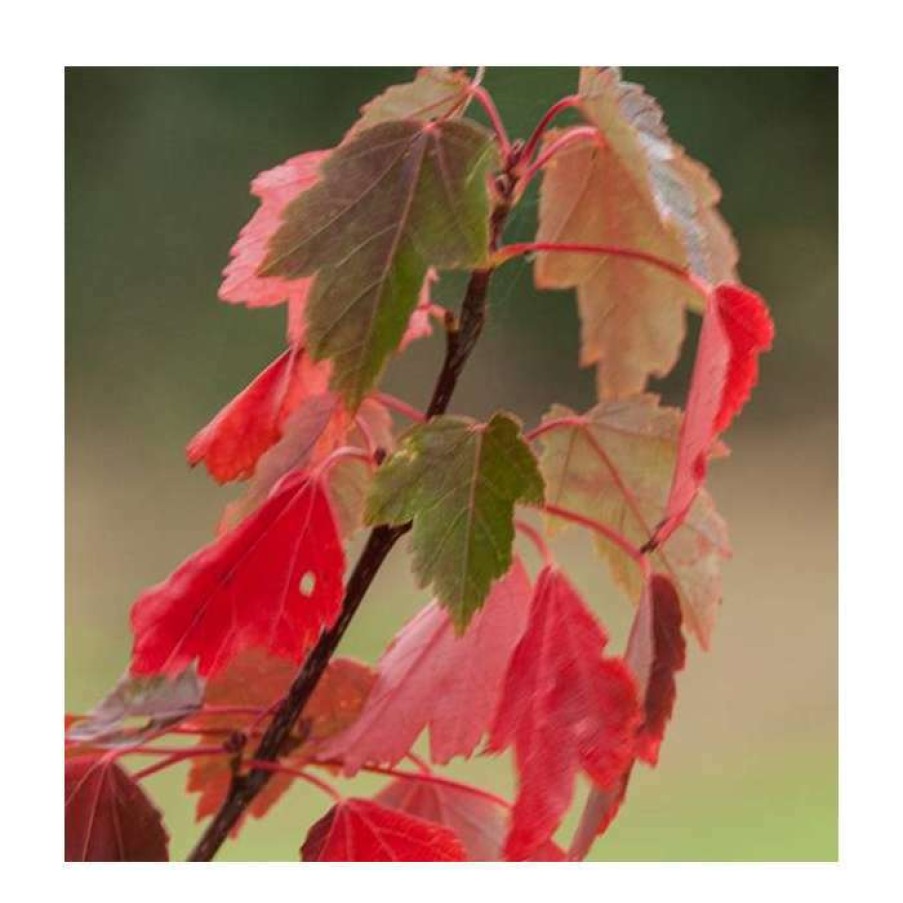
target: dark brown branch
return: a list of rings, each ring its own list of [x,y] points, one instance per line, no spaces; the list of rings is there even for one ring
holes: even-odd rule
[[[394,545],[412,527],[410,523],[398,527],[378,526],[373,529],[347,583],[340,618],[334,626],[322,636],[308,656],[274,715],[252,759],[271,763],[278,758],[293,727],[321,677],[377,573]],[[446,354],[427,412],[428,417],[440,415],[446,411],[463,368],[481,333],[486,317],[486,300],[493,269],[473,271],[468,283],[458,324],[449,324]],[[209,861],[215,856],[231,830],[272,776],[272,772],[263,768],[254,768],[248,774],[235,776],[226,799],[204,832],[189,856],[189,861]],[[497,249],[505,221],[509,213],[515,185],[511,172],[515,155],[511,154],[507,169],[496,182],[497,201],[492,213],[490,251]]]

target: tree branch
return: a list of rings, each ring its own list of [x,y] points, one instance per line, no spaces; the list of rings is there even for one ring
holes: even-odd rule
[[[257,795],[272,777],[272,772],[265,764],[277,759],[296,721],[314,690],[377,573],[394,545],[412,527],[410,522],[399,527],[377,526],[372,530],[347,583],[340,617],[334,626],[322,635],[301,667],[285,697],[277,709],[253,756],[260,764],[248,773],[237,777],[223,803],[188,857],[189,861],[210,861],[221,847],[231,830]],[[446,411],[464,366],[474,347],[485,323],[487,294],[493,270],[493,266],[472,272],[463,300],[459,322],[449,329],[446,353],[427,412],[428,419]],[[512,173],[517,156],[509,153],[505,171],[497,178],[495,186],[496,198],[491,218],[490,255],[497,250],[504,225],[511,207],[516,181]]]

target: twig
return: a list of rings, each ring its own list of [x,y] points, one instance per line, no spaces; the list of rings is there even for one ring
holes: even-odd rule
[[[323,633],[303,664],[264,734],[252,758],[258,763],[251,771],[235,780],[226,798],[190,854],[189,861],[209,861],[214,857],[239,819],[273,774],[263,763],[272,763],[278,758],[288,736],[326,668],[373,580],[394,545],[411,527],[410,522],[399,527],[377,526],[372,530],[347,583],[340,617],[331,629]],[[491,265],[487,269],[475,270],[471,275],[461,307],[460,321],[452,339],[450,331],[445,357],[427,412],[428,418],[442,414],[447,408],[463,368],[482,330],[485,321],[487,294],[493,270]],[[490,253],[497,251],[504,224],[510,210],[516,184],[509,159],[506,169],[496,181],[496,202],[491,216]]]

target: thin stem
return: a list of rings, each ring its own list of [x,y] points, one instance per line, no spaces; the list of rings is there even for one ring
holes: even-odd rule
[[[217,752],[211,752],[209,748],[199,747],[194,747],[179,752],[175,752],[164,758],[131,774],[134,780],[139,781],[182,762],[195,757],[220,754],[225,755],[230,754],[222,747],[216,748]]]
[[[342,446],[331,452],[319,465],[317,469],[318,473],[325,475],[331,467],[343,459],[350,458],[361,460],[372,464],[373,460],[372,453],[358,447],[352,446]],[[257,709],[255,714],[259,714],[261,710]]]
[[[582,418],[578,416],[551,419],[545,421],[524,435],[527,441],[531,442],[540,437],[547,432],[563,427],[582,428],[586,426],[586,421]]]
[[[213,858],[247,808],[267,783],[272,772],[259,764],[276,762],[292,729],[319,681],[376,575],[394,545],[412,527],[409,522],[399,526],[380,525],[373,529],[347,582],[340,615],[336,623],[322,635],[308,655],[272,718],[254,754],[257,764],[248,774],[236,776],[222,805],[208,825],[189,856],[190,861],[208,861]],[[442,367],[436,381],[427,416],[441,415],[446,411],[463,368],[482,330],[486,315],[487,294],[494,266],[472,272],[461,308],[461,315],[454,341],[450,337]],[[496,200],[490,221],[490,253],[497,251],[505,221],[511,208],[518,181],[510,170],[513,164],[509,161],[506,169],[496,181]]]
[[[382,404],[387,408],[401,415],[414,422],[419,423],[426,421],[426,414],[401,399],[387,393],[380,392],[375,395],[376,400]]]
[[[510,152],[511,144],[506,130],[497,108],[491,96],[480,84],[472,85],[470,90],[471,96],[479,102],[484,109],[499,140],[500,148],[503,159],[507,157]]]
[[[694,274],[685,267],[644,251],[619,246],[587,243],[525,242],[507,245],[499,249],[495,257],[497,266],[518,256],[540,252],[580,253],[593,255],[618,257],[632,260],[649,265],[668,273],[688,285],[704,299],[708,298],[713,288],[704,280]]]
[[[535,175],[541,169],[556,155],[567,146],[579,140],[590,139],[602,140],[599,131],[590,125],[570,130],[556,140],[539,155],[527,168],[521,178],[521,188],[523,189]]]
[[[209,728],[195,728],[176,726],[170,729],[169,734],[197,737],[218,736],[228,737],[235,733],[235,730],[231,728],[213,727]],[[251,731],[241,730],[245,735],[251,735]]]
[[[515,528],[530,540],[537,549],[542,557],[545,566],[551,566],[554,562],[554,558],[548,546],[540,532],[530,524],[522,520],[515,520]]]
[[[317,788],[332,798],[334,802],[339,803],[343,801],[343,796],[330,784],[300,769],[295,768],[276,761],[260,760],[253,759],[246,762],[249,767],[263,770],[273,773],[285,774],[302,780]]]
[[[412,752],[408,752],[405,757],[410,761],[423,773],[431,773],[431,769],[428,763],[423,758]]]
[[[617,546],[635,562],[642,571],[647,580],[651,573],[651,568],[647,556],[617,531],[598,521],[578,513],[547,502],[542,509],[548,514],[559,517],[594,531]]]
[[[202,715],[227,716],[230,715],[246,715],[257,716],[263,709],[259,706],[233,706],[205,705],[200,709],[190,714],[192,718]]]
[[[354,417],[354,422],[355,426],[360,432],[363,437],[366,447],[366,453],[371,464],[378,447],[378,445],[364,417],[358,413]]]
[[[368,765],[361,768],[364,772],[383,775],[405,780],[419,781],[471,793],[477,796],[509,809],[511,805],[508,801],[501,797],[483,789],[429,772],[404,770],[392,767]]]
[[[561,99],[548,109],[535,128],[524,148],[523,159],[531,159],[545,131],[557,115],[566,110],[578,106],[580,102],[580,97],[573,95]]]
[[[180,755],[188,750],[192,750],[193,754],[202,755],[215,755],[223,752],[224,748],[220,745],[214,746],[182,747],[160,747],[138,746],[124,747],[121,752],[115,749],[116,758],[126,755],[163,756]]]

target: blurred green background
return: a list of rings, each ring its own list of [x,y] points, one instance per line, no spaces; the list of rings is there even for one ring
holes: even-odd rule
[[[722,209],[741,243],[741,277],[770,300],[777,327],[775,350],[763,360],[761,386],[729,438],[734,454],[713,469],[711,487],[731,528],[736,557],[724,567],[724,604],[711,653],[691,648],[688,670],[680,677],[677,711],[657,770],[636,773],[626,809],[593,851],[593,858],[645,860],[832,860],[837,856],[837,79],[836,69],[628,68],[625,73],[660,98],[674,137],[712,168],[725,193]],[[140,589],[165,577],[186,555],[210,539],[221,508],[233,494],[184,464],[185,440],[280,350],[284,324],[283,309],[250,311],[217,303],[216,292],[232,241],[255,207],[247,186],[253,175],[299,152],[336,144],[366,99],[413,74],[414,69],[93,69],[66,70],[66,578],[67,584],[66,707],[84,712],[105,692],[128,662],[128,608]],[[493,286],[489,325],[455,398],[452,410],[480,415],[504,406],[533,424],[552,400],[583,409],[593,402],[593,373],[576,369],[578,323],[571,293],[535,293],[526,263],[500,271]],[[378,579],[342,650],[372,662],[405,619],[426,601],[407,576],[404,550],[399,547]],[[485,79],[513,136],[525,137],[548,105],[576,87],[575,68],[489,69]],[[299,786],[262,822],[250,822],[222,858],[293,859],[307,826],[327,805],[315,791]],[[631,614],[582,536],[566,531],[555,547],[620,644]],[[149,788],[166,812],[174,859],[184,855],[198,834],[181,769],[150,779]],[[423,405],[441,356],[441,339],[416,344],[389,372],[386,388]],[[511,793],[511,764],[506,757],[461,763],[451,770]],[[526,239],[535,223],[535,193],[515,212],[506,238]],[[657,390],[679,403],[689,371],[685,363]],[[439,282],[439,301],[457,303],[461,280],[450,275]],[[362,778],[362,793],[379,783]]]

